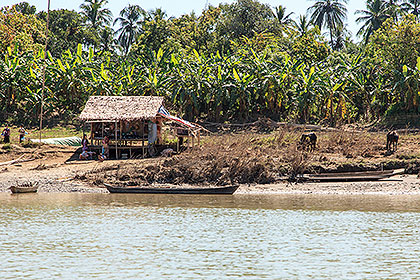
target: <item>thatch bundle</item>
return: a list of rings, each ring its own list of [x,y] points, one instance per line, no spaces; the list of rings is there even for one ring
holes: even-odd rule
[[[164,98],[155,96],[91,96],[86,104],[86,106],[78,118],[84,121],[113,121],[126,120],[130,121],[137,120],[142,120],[154,118],[157,114],[159,109],[163,104]]]

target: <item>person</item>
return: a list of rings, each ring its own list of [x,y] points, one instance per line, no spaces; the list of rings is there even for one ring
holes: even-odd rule
[[[87,139],[87,137],[84,133],[83,137],[81,145],[82,143],[82,151],[88,151],[88,147],[89,143]]]
[[[103,153],[102,153],[98,156],[98,160],[101,162],[107,159],[106,155]]]
[[[109,158],[109,140],[108,136],[105,136],[102,142],[103,143],[102,150],[102,158],[103,158],[102,160]]]
[[[87,160],[89,157],[89,155],[87,151],[82,151],[82,152],[79,157],[80,160]]]
[[[154,120],[149,121],[148,124],[148,143],[149,145],[154,144],[157,138],[157,127],[156,120],[152,119]]]
[[[92,159],[92,158],[95,154],[95,152],[89,152],[86,150],[82,151],[82,152],[79,157],[80,160],[83,160]]]
[[[4,143],[10,143],[10,129],[7,123],[6,126],[3,131],[1,135],[4,137]]]
[[[19,143],[22,143],[24,140],[25,136],[27,133],[23,126],[24,125],[21,125],[18,131],[19,133]]]

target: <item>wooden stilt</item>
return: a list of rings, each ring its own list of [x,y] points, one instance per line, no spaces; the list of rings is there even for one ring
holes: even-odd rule
[[[142,122],[142,158],[146,157],[145,156],[145,152],[144,141],[144,122]]]
[[[118,124],[117,126],[117,121],[115,121],[115,138],[116,144],[115,142],[116,152],[116,158],[118,161],[118,143],[117,130]]]
[[[177,131],[175,127],[174,130],[174,136],[177,140],[177,153],[179,153],[180,143],[179,144],[180,139],[177,134]]]

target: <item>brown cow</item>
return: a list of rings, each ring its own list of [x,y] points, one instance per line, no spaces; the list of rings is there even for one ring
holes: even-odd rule
[[[299,144],[299,145],[303,150],[314,151],[316,147],[317,137],[315,133],[311,132],[312,133],[302,134]]]
[[[392,152],[396,151],[397,149],[398,142],[399,136],[396,131],[390,131],[392,132],[388,132],[387,136],[387,140],[386,147],[387,151],[391,151],[392,148]]]

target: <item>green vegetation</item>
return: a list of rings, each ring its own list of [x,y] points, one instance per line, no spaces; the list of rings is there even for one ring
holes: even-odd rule
[[[46,90],[44,97],[45,120],[72,120],[79,114],[90,95],[164,95],[168,107],[189,120],[230,121],[244,121],[264,116],[279,120],[334,125],[351,122],[368,122],[390,117],[403,113],[419,114],[420,72],[420,26],[416,1],[399,5],[399,1],[369,0],[358,21],[364,24],[359,33],[365,37],[360,44],[352,42],[345,27],[347,12],[345,1],[333,0],[319,0],[309,9],[311,21],[301,15],[296,23],[282,6],[272,8],[255,0],[238,0],[231,4],[221,4],[217,7],[210,6],[199,15],[193,13],[170,19],[162,9],[146,11],[136,4],[127,6],[114,21],[105,0],[86,0],[80,7],[80,12],[61,10],[50,11],[50,35],[46,65]],[[7,121],[32,125],[37,124],[41,103],[42,69],[44,63],[42,45],[45,41],[46,12],[36,13],[36,8],[26,3],[21,3],[12,7],[5,7],[0,9],[0,123]],[[325,27],[328,34],[326,39],[319,30]]]
[[[77,136],[82,138],[83,134],[83,131],[74,127],[69,125],[70,126],[56,126],[52,128],[44,128],[42,131],[42,138],[61,138]],[[32,143],[26,140],[31,139],[39,139],[39,129],[28,129],[27,132],[28,133],[25,137],[26,141],[21,145],[24,147],[32,147],[38,145],[37,143]],[[11,144],[19,144],[19,132],[18,134],[19,127],[11,127],[11,136],[10,138]],[[0,142],[2,142],[3,138],[1,138]]]

